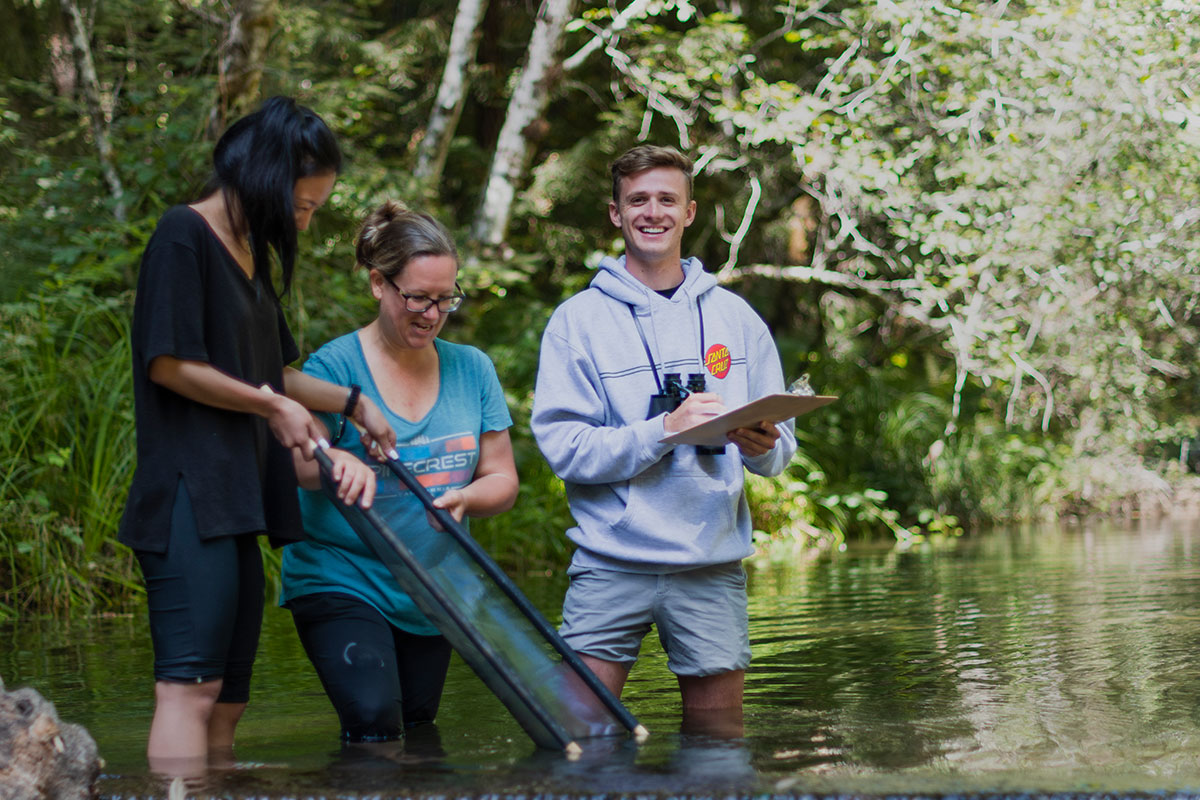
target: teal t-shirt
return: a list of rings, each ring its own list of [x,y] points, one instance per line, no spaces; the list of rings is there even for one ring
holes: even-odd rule
[[[506,430],[513,424],[494,367],[486,355],[476,348],[435,339],[440,365],[440,386],[438,399],[423,420],[411,421],[396,414],[384,404],[372,378],[356,331],[329,342],[305,361],[304,372],[340,385],[358,384],[382,411],[397,434],[397,449],[402,460],[434,497],[472,482],[478,462],[480,438],[484,432]],[[289,544],[283,551],[281,605],[298,596],[322,592],[336,592],[354,596],[375,607],[391,624],[416,635],[435,635],[438,631],[399,587],[385,565],[376,558],[321,491],[299,490],[306,541]],[[446,535],[430,527],[422,503],[384,466],[367,457],[354,426],[349,426],[337,445],[374,466],[378,481],[374,506],[403,540],[418,541],[421,537]],[[338,414],[319,414],[331,432],[337,432]]]

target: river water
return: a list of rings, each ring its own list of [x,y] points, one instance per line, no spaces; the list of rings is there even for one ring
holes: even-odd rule
[[[537,749],[462,662],[454,661],[436,730],[383,754],[340,749],[337,722],[296,638],[288,613],[269,607],[247,716],[239,730],[238,763],[189,785],[194,796],[268,797],[665,796],[713,796],[1156,795],[1200,791],[1200,526],[1165,521],[1133,528],[1087,525],[997,531],[899,549],[865,545],[816,558],[749,562],[753,662],[748,678],[743,734],[699,733],[681,724],[677,688],[651,635],[623,698],[652,734],[641,746],[626,739],[590,741],[578,762]],[[34,619],[0,625],[0,673],[9,687],[32,686],[55,702],[62,718],[87,725],[107,762],[98,790],[106,797],[165,797],[166,782],[146,769],[143,746],[153,703],[147,625],[139,615],[68,622]],[[522,578],[520,582],[553,620],[564,586],[561,578]]]

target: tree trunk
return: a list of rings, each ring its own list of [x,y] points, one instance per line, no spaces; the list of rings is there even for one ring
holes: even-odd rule
[[[527,52],[526,62],[509,103],[479,210],[472,228],[472,238],[485,245],[500,245],[506,237],[517,184],[523,178],[531,146],[531,138],[542,126],[536,124],[547,106],[552,79],[561,71],[558,53],[567,21],[571,15],[575,0],[543,0]]]
[[[210,139],[217,139],[230,120],[242,116],[258,98],[265,56],[275,24],[278,0],[237,0],[230,18],[226,37],[221,47],[218,63],[218,100],[210,115],[207,134]]]
[[[113,150],[109,136],[108,123],[103,106],[101,89],[90,45],[91,26],[85,18],[75,0],[61,0],[61,6],[69,19],[72,44],[77,62],[80,83],[97,150],[102,173],[114,203],[113,213],[116,220],[124,222],[126,215],[123,185],[113,162]]]
[[[445,66],[436,100],[417,153],[416,177],[428,186],[435,185],[440,179],[454,134],[465,102],[467,85],[467,70],[474,60],[479,41],[480,28],[487,5],[486,0],[460,0],[453,27]]]

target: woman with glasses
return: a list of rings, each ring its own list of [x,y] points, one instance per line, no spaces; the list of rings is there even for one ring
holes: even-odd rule
[[[368,272],[370,291],[379,305],[377,317],[364,327],[327,343],[306,362],[303,371],[325,380],[344,383],[375,402],[395,431],[398,455],[435,498],[435,504],[459,519],[494,515],[512,507],[519,486],[508,429],[512,423],[493,364],[481,350],[438,338],[448,316],[459,308],[464,298],[457,281],[457,250],[445,227],[429,216],[388,201],[369,215],[356,238],[356,263]],[[287,546],[282,563],[282,604],[291,611],[302,642],[339,717],[344,742],[385,741],[401,737],[405,729],[433,720],[440,700],[451,647],[397,585],[394,578],[321,493],[314,465],[297,461],[306,541]],[[407,539],[438,535],[419,500],[390,475],[378,481],[374,507]],[[336,415],[323,415],[332,443],[368,458],[362,446]]]

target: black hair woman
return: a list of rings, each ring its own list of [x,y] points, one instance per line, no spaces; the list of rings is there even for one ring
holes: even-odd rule
[[[245,708],[262,619],[264,582],[258,535],[267,534],[275,546],[302,537],[291,448],[307,457],[321,431],[308,410],[346,412],[367,431],[363,439],[389,450],[395,435],[375,404],[352,387],[340,387],[284,366],[300,356],[286,324],[271,273],[272,251],[279,260],[283,293],[290,285],[300,232],[330,195],[342,161],[336,137],[318,115],[289,98],[276,97],[232,125],[215,146],[213,176],[198,202],[172,207],[162,217],[143,255],[135,301],[132,340],[138,463],[117,538],[135,550],[146,584],[155,660],[155,709],[147,750],[152,769],[171,774],[202,772],[209,760],[231,756],[235,728]],[[374,495],[374,473],[347,453],[333,453],[342,501],[370,505]]]

